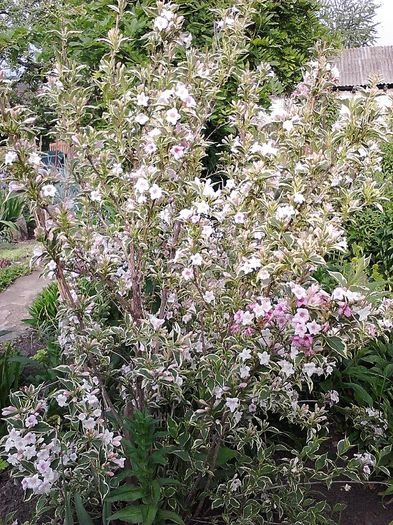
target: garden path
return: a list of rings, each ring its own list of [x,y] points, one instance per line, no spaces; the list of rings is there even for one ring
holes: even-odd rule
[[[0,343],[5,341],[14,339],[20,336],[23,331],[27,329],[27,325],[22,321],[28,317],[28,309],[36,296],[49,282],[40,276],[40,271],[36,271],[28,275],[19,278],[11,285],[7,289],[0,293]]]

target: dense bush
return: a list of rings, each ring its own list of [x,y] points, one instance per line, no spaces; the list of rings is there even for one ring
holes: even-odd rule
[[[374,177],[381,169],[380,145],[388,133],[385,109],[378,106],[374,87],[354,99],[339,113],[333,89],[338,76],[321,52],[310,65],[292,97],[266,111],[260,103],[260,94],[272,73],[266,63],[254,70],[240,67],[246,50],[244,36],[256,13],[248,0],[220,13],[209,52],[191,46],[175,5],[160,2],[151,11],[152,29],[144,38],[149,60],[142,66],[125,67],[122,50],[126,42],[120,30],[126,6],[123,0],[113,7],[117,22],[104,41],[108,51],[88,83],[81,67],[67,56],[68,32],[62,31],[62,51],[48,82],[47,95],[56,116],[54,135],[75,149],[69,173],[79,190],[72,201],[56,200],[56,174],[41,163],[31,111],[9,104],[9,84],[2,81],[0,133],[6,137],[2,153],[12,182],[24,188],[35,217],[47,270],[56,277],[61,300],[59,331],[62,364],[56,368],[57,379],[16,392],[4,412],[10,430],[3,442],[4,454],[28,494],[37,494],[36,520],[50,510],[60,523],[90,523],[117,520],[146,525],[203,521],[247,525],[280,523],[334,524],[326,501],[315,502],[311,488],[338,482],[367,482],[374,472],[387,475],[384,451],[371,442],[366,450],[353,446],[346,436],[326,452],[336,391],[319,392],[314,387],[330,376],[339,365],[392,326],[392,302],[370,288],[367,279],[326,270],[326,257],[346,249],[344,225],[354,211],[382,200],[381,188]],[[239,86],[228,119],[233,132],[225,141],[218,171],[225,183],[219,188],[203,177],[207,142],[205,132],[225,83],[236,74]],[[316,269],[323,268],[334,284],[326,291],[315,278]]]
[[[373,206],[368,206],[365,209],[355,213],[347,227],[348,240],[351,256],[363,255],[370,258],[370,273],[376,280],[381,279],[385,280],[387,287],[391,290],[393,287],[393,191],[392,187],[393,179],[393,144],[388,143],[382,150],[383,156],[383,178],[386,185],[384,194],[385,200],[380,203],[379,207]]]

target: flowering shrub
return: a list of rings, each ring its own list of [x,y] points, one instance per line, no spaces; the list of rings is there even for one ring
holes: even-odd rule
[[[66,56],[67,31],[61,32],[62,52],[48,80],[46,93],[57,115],[53,134],[72,148],[68,174],[78,189],[76,196],[59,202],[56,198],[58,177],[40,162],[33,116],[27,109],[8,105],[6,81],[1,84],[1,132],[8,137],[2,152],[12,187],[24,190],[29,197],[43,251],[35,255],[58,281],[61,298],[59,335],[63,364],[57,368],[58,381],[17,392],[5,412],[10,430],[2,446],[28,494],[38,494],[37,517],[52,507],[56,524],[72,518],[74,496],[80,497],[93,517],[102,516],[102,501],[114,502],[113,517],[143,524],[190,521],[206,516],[229,523],[327,523],[325,502],[315,503],[307,496],[311,486],[340,480],[366,480],[381,461],[377,451],[349,452],[351,445],[346,438],[340,441],[335,455],[324,445],[329,436],[329,409],[340,400],[334,389],[323,396],[313,394],[314,383],[330,375],[341,359],[391,327],[391,303],[362,284],[348,283],[342,274],[331,272],[337,286],[326,292],[313,276],[330,252],[347,250],[343,225],[352,212],[381,199],[381,190],[373,178],[381,169],[380,145],[388,132],[384,109],[377,106],[374,87],[358,95],[346,106],[337,105],[332,89],[338,75],[322,55],[306,70],[303,81],[289,100],[273,102],[270,112],[260,108],[258,95],[271,70],[264,63],[255,71],[233,69],[245,47],[243,35],[253,11],[249,1],[236,2],[237,7],[221,12],[212,49],[206,54],[194,49],[173,4],[158,2],[152,31],[144,37],[151,59],[146,67],[127,70],[120,61],[123,41],[118,24],[126,8],[124,0],[117,1],[118,22],[105,41],[109,50],[89,86],[84,83],[80,67]],[[127,475],[135,485],[135,463],[122,445],[133,440],[133,416],[152,415],[164,433],[150,448],[160,479],[175,479],[176,487],[152,483],[152,497],[125,509],[110,493]],[[239,94],[231,109],[232,134],[223,145],[219,174],[223,182],[216,186],[202,177],[202,162],[208,143],[203,133],[220,87],[232,73],[239,76]],[[108,322],[107,304],[116,305],[119,321]]]

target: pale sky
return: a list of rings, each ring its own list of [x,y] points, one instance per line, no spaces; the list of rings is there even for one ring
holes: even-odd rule
[[[378,22],[380,23],[379,30],[379,39],[376,45],[393,45],[393,0],[378,0],[381,5],[378,14]]]

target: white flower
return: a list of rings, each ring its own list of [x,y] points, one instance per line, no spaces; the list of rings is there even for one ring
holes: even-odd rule
[[[210,304],[215,300],[215,296],[213,292],[209,291],[206,291],[203,295],[203,297],[206,302],[206,303]]]
[[[326,397],[327,397],[331,404],[335,404],[339,403],[340,400],[338,392],[335,390],[331,390],[326,393]]]
[[[272,142],[270,141],[261,145],[260,153],[265,156],[273,156],[277,155],[278,151],[279,150],[275,147],[274,147]]]
[[[203,201],[204,202],[198,202],[196,205],[196,209],[198,214],[203,215],[205,215],[209,213],[210,207],[208,203]]]
[[[149,98],[146,94],[142,92],[143,93],[139,93],[136,98],[137,100],[137,105],[141,106],[146,107],[148,106]]]
[[[163,91],[162,92],[157,101],[158,104],[161,105],[167,105],[170,101],[171,98],[174,94],[174,90],[172,89],[168,89]]]
[[[170,124],[175,125],[181,117],[179,112],[178,112],[176,108],[172,108],[166,112],[166,119]]]
[[[332,293],[331,297],[333,298],[331,299],[338,301],[342,301],[346,295],[346,290],[340,287],[336,287]]]
[[[82,421],[82,426],[83,424],[84,429],[88,430],[92,430],[95,428],[96,424],[96,422],[94,418],[89,418]]]
[[[294,202],[297,204],[302,204],[305,200],[305,198],[303,194],[301,193],[295,193],[294,196]]]
[[[246,311],[243,315],[242,318],[242,324],[246,326],[252,324],[254,320],[254,313]]]
[[[168,20],[170,20],[175,16],[173,12],[169,9],[163,9],[161,12],[161,16],[165,17]]]
[[[277,208],[275,216],[277,220],[282,221],[289,219],[294,216],[296,212],[293,206],[291,205],[282,205]]]
[[[135,185],[135,189],[137,192],[142,194],[149,190],[149,184],[146,178],[142,177],[139,177]]]
[[[269,364],[270,360],[270,354],[269,356],[268,352],[265,351],[261,353],[259,353],[257,354],[259,359],[260,365],[264,366]]]
[[[6,153],[4,162],[5,162],[6,165],[11,165],[17,160],[18,156],[16,152],[14,151],[10,151]]]
[[[158,30],[158,31],[162,31],[168,27],[169,23],[168,19],[162,16],[159,16],[155,19],[154,24],[154,28]]]
[[[294,125],[292,120],[287,120],[283,122],[283,129],[287,131],[288,132],[292,131]]]
[[[282,373],[287,377],[294,374],[294,369],[293,365],[289,362],[285,360],[282,360],[278,362],[278,363],[281,368],[281,373]]]
[[[203,264],[203,259],[200,253],[197,253],[191,256],[191,264],[194,266],[199,266]]]
[[[160,136],[161,134],[161,130],[158,128],[154,128],[150,130],[147,135],[151,138],[154,139]]]
[[[250,367],[248,366],[241,366],[239,370],[239,372],[240,378],[245,379],[247,379],[250,375]]]
[[[155,331],[159,330],[163,325],[165,323],[165,319],[160,319],[153,315],[149,315],[149,320]]]
[[[367,319],[371,313],[372,309],[371,310],[371,305],[367,305],[366,307],[362,308],[357,307],[353,307],[353,312],[357,314],[359,318],[359,321],[363,321]]]
[[[9,406],[4,408],[3,407],[1,414],[2,412],[2,416],[5,417],[9,415],[15,414],[18,410],[14,407],[13,406]]]
[[[111,174],[115,176],[118,176],[122,174],[123,173],[123,169],[121,163],[117,163],[112,167],[111,172]]]
[[[234,478],[231,483],[230,488],[231,491],[234,492],[238,490],[241,486],[242,483],[240,479],[236,478]]]
[[[226,401],[226,405],[233,414],[237,409],[239,407],[240,403],[238,398],[227,398]]]
[[[35,152],[34,152],[30,154],[28,161],[32,166],[36,167],[40,166],[41,162],[41,156]]]
[[[56,189],[55,186],[51,184],[48,184],[43,186],[41,192],[44,198],[45,197],[54,197],[56,193]]]
[[[153,200],[157,200],[161,198],[163,194],[162,190],[161,189],[157,184],[153,184],[150,189],[149,191],[151,199]]]
[[[282,118],[286,116],[285,103],[285,102],[282,98],[278,98],[274,100],[273,100],[271,104],[270,111],[271,117],[274,119],[278,118]]]
[[[212,235],[213,231],[214,231],[212,226],[209,223],[208,225],[204,225],[202,229],[202,235],[207,238],[208,238]]]
[[[175,93],[176,96],[180,98],[184,103],[190,95],[188,90],[186,86],[182,83],[178,83],[176,86]]]
[[[100,202],[102,201],[102,197],[100,191],[98,190],[92,190],[90,194],[90,199],[94,202]]]
[[[143,125],[147,123],[149,119],[150,118],[146,115],[142,113],[140,113],[136,115],[135,120],[138,124]]]
[[[188,96],[186,100],[184,101],[186,105],[187,108],[192,108],[196,107],[196,103],[195,99],[191,96]]]
[[[234,222],[237,224],[244,224],[245,220],[245,214],[241,212],[238,212],[234,217]]]
[[[316,373],[317,373],[317,368],[315,364],[315,363],[310,362],[312,363],[308,363],[304,364],[303,369],[303,373],[309,377],[310,377]]]
[[[31,489],[34,492],[39,488],[42,482],[43,481],[39,478],[38,474],[33,475],[35,476],[26,477],[22,479],[22,486],[23,490]]]
[[[56,400],[59,406],[62,407],[66,406],[67,402],[67,396],[63,393],[61,393],[56,396]]]
[[[251,358],[251,350],[246,348],[242,350],[242,351],[239,355],[239,357],[243,362]]]
[[[9,191],[11,192],[23,190],[24,187],[23,184],[21,184],[15,181],[11,181],[9,184]]]

